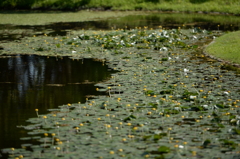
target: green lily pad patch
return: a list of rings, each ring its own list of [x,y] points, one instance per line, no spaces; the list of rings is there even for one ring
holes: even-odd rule
[[[0,54],[36,54],[44,56],[69,56],[74,60],[93,58],[100,60],[116,71],[109,80],[96,84],[97,91],[108,93],[104,96],[94,96],[85,103],[70,103],[51,110],[49,114],[39,115],[27,121],[31,123],[24,127],[29,130],[29,137],[23,138],[21,140],[34,139],[42,144],[37,145],[25,144],[23,149],[8,148],[4,150],[12,158],[16,158],[22,155],[26,158],[153,158],[214,158],[218,157],[227,158],[239,155],[239,127],[240,117],[239,112],[240,82],[239,75],[235,72],[221,69],[222,63],[212,60],[203,62],[204,55],[197,53],[200,48],[211,41],[213,36],[220,36],[220,32],[210,32],[199,29],[197,33],[193,29],[189,30],[177,29],[166,30],[160,27],[156,30],[146,28],[124,29],[108,31],[87,31],[66,37],[60,37],[42,36],[26,38],[20,41],[1,44],[6,49],[0,50]]]

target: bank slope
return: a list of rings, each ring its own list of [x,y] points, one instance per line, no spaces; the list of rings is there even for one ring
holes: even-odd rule
[[[240,46],[239,48],[240,42],[240,31],[238,31],[234,32],[228,33],[218,38],[208,46],[205,50],[206,53],[222,60],[234,63],[240,64]]]

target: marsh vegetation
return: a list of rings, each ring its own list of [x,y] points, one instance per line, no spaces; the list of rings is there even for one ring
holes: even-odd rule
[[[27,137],[21,139],[27,142],[19,149],[9,148],[3,149],[10,157],[39,158],[43,157],[48,158],[60,157],[65,158],[75,157],[82,158],[188,158],[192,157],[199,158],[230,158],[239,157],[239,75],[232,71],[225,70],[222,63],[206,58],[201,52],[202,47],[223,33],[219,30],[209,31],[196,27],[189,29],[183,29],[179,27],[175,29],[165,29],[161,26],[155,29],[147,27],[138,27],[129,29],[127,26],[121,29],[106,31],[90,31],[84,30],[65,36],[36,36],[25,38],[18,42],[9,42],[2,45],[7,49],[2,51],[2,54],[16,53],[21,54],[36,54],[50,56],[69,56],[73,59],[97,58],[102,61],[106,61],[107,65],[118,72],[113,74],[110,80],[95,85],[100,92],[107,92],[107,96],[97,96],[83,103],[69,103],[50,110],[49,114],[39,114],[36,108],[36,117],[28,120],[30,124],[23,127],[31,131]],[[31,140],[38,140],[40,144],[31,144]]]

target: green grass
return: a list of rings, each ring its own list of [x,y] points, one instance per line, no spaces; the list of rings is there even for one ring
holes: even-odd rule
[[[216,57],[219,58],[230,61],[240,64],[240,47],[239,49],[240,41],[240,31],[236,31],[238,32],[232,32],[224,35],[218,38],[210,45],[206,48],[207,53]]]
[[[149,21],[156,20],[159,24],[163,25],[168,22],[179,24],[180,27],[183,24],[190,24],[194,25],[199,22],[216,23],[216,27],[212,29],[218,29],[218,25],[220,25],[220,30],[223,26],[225,30],[233,30],[235,27],[238,28],[240,27],[240,17],[236,16],[212,15],[208,14],[207,15],[203,14],[189,14],[167,13],[163,13],[159,14],[159,12],[155,11],[150,12],[148,11],[90,11],[84,10],[86,11],[70,12],[43,12],[39,13],[37,12],[33,13],[23,12],[21,14],[17,13],[0,13],[0,20],[1,18],[0,24],[26,25],[44,25],[49,23],[62,22],[79,22],[99,20],[110,19],[112,20],[108,20],[109,26],[117,26],[118,28],[122,28],[126,25],[139,26],[149,26]]]
[[[191,11],[196,12],[200,11],[207,12],[222,12],[236,14],[240,14],[240,2],[236,0],[227,0],[229,1],[221,0],[197,0],[199,1],[193,0],[123,0],[119,1],[101,0],[71,0],[67,1],[63,0],[27,0],[23,1],[15,0],[3,0],[0,4],[0,8],[5,9],[41,9],[50,10],[54,9],[59,10],[72,10],[87,9],[91,9],[95,8],[99,9],[126,10],[145,10],[178,11]]]
[[[81,11],[77,12],[45,12],[37,13],[39,12],[33,13],[25,13],[27,12],[21,13],[8,13],[10,14],[4,13],[0,14],[0,20],[1,18],[0,24],[4,24],[25,25],[41,25],[50,23],[63,22],[77,22],[92,21],[102,19],[113,18],[125,16],[135,14],[139,14],[139,12],[133,11],[129,11],[125,12],[117,11],[112,12],[102,11],[95,12],[87,11]],[[140,13],[143,14],[145,13]]]

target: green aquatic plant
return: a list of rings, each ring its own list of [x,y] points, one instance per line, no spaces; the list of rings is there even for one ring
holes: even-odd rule
[[[188,30],[179,29],[166,30],[162,28],[156,30],[144,28],[126,29],[93,32],[83,31],[79,34],[66,37],[52,37],[46,36],[40,37],[33,37],[21,43],[21,49],[13,43],[3,45],[11,45],[12,52],[19,53],[30,53],[56,56],[69,55],[72,59],[97,58],[116,71],[109,80],[96,84],[97,91],[107,94],[86,99],[86,103],[73,103],[60,106],[53,110],[48,110],[53,114],[41,115],[35,110],[39,118],[32,118],[27,121],[31,123],[25,127],[31,136],[41,143],[37,145],[28,145],[33,152],[24,149],[20,151],[14,151],[14,157],[24,154],[29,158],[75,157],[86,158],[118,158],[122,157],[131,158],[169,158],[214,157],[220,155],[224,157],[237,152],[238,144],[239,128],[239,118],[237,114],[239,110],[239,87],[236,74],[219,69],[220,63],[202,63],[200,58],[195,59],[196,43],[198,47],[215,34],[200,29]],[[54,51],[37,51],[31,48],[37,48],[42,42],[46,48],[54,46]],[[58,39],[61,47],[55,47]],[[34,38],[35,42],[28,42]],[[5,150],[10,154],[12,150]]]

